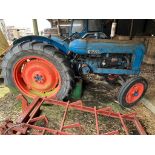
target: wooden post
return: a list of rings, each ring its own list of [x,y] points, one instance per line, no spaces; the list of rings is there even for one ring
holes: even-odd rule
[[[32,19],[33,23],[34,35],[39,35],[38,27],[37,20],[38,19]]]

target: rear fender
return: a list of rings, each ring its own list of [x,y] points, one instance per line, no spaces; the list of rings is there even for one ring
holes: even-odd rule
[[[61,39],[57,37],[51,37],[50,39],[42,36],[30,35],[31,36],[26,36],[18,39],[13,42],[13,46],[17,45],[18,44],[26,41],[30,41],[31,43],[31,41],[42,42],[48,43],[48,44],[53,46],[55,47],[65,54],[69,53],[68,52],[68,44],[64,41]]]

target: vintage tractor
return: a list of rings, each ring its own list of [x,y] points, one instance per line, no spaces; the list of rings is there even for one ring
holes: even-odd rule
[[[10,89],[15,91],[18,90],[27,97],[34,98],[37,96],[48,98],[54,98],[60,100],[66,99],[70,94],[74,87],[75,77],[82,77],[83,75],[96,74],[106,77],[104,78],[110,83],[121,81],[120,84],[122,85],[118,95],[119,104],[125,107],[133,107],[143,96],[147,89],[147,83],[145,79],[138,76],[145,52],[145,46],[141,43],[130,41],[117,41],[109,39],[103,32],[102,28],[103,24],[95,23],[100,21],[90,20],[72,20],[70,35],[70,37],[66,38],[56,37],[28,36],[19,39],[15,41],[6,54],[2,63],[2,76],[4,77],[5,83]]]

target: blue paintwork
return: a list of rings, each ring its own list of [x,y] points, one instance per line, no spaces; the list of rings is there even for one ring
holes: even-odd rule
[[[84,67],[82,67],[82,72],[84,75],[88,75],[86,74],[90,73],[90,67],[86,66]]]
[[[58,37],[51,37],[52,43],[55,47],[56,47],[61,51],[66,54],[69,52],[69,47],[67,43]]]
[[[109,53],[134,53],[137,48],[142,50],[143,53],[145,50],[145,48],[143,44],[137,43],[125,43],[118,41],[106,40],[108,39],[104,40],[102,38],[102,42],[101,40],[93,39],[77,39],[73,41],[69,44],[69,50],[74,52],[75,53],[82,55],[84,55],[89,54],[88,50],[94,50],[98,53],[96,54]]]
[[[52,43],[51,39],[49,39],[45,37],[33,35],[29,35],[31,36],[26,36],[18,39],[13,42],[14,47],[16,44],[17,44],[28,41],[34,41],[41,42],[45,42],[49,44],[53,44]]]
[[[139,74],[140,72],[140,68],[141,64],[139,64],[139,67],[137,67],[133,64],[132,63],[132,68],[131,70],[123,69],[124,68],[123,67],[126,65],[122,63],[122,68],[122,69],[118,69],[106,68],[101,68],[99,67],[101,62],[102,61],[95,60],[97,61],[94,61],[86,60],[86,62],[84,63],[88,64],[88,65],[93,73],[100,74],[123,74],[130,75]]]
[[[68,45],[65,41],[64,41],[58,37],[51,37],[50,39],[42,36],[38,36],[32,35],[30,36],[26,36],[21,38],[14,41],[13,43],[14,47],[16,44],[22,43],[20,42],[32,41],[48,43],[49,44],[56,47],[57,48],[62,52],[66,54],[67,54],[68,50],[69,52]]]
[[[120,69],[114,69],[98,68],[98,62],[94,62],[96,63],[89,61],[89,63],[86,59],[86,63],[90,65],[89,66],[91,69],[93,73],[102,74],[129,74],[127,75],[134,74],[139,74],[140,72],[140,67],[144,56],[145,50],[145,48],[143,44],[141,43],[125,42],[125,43],[118,41],[114,41],[108,42],[107,40],[105,41],[101,41],[93,39],[79,39],[72,41],[69,45],[69,50],[80,55],[88,55],[89,53],[89,51],[95,51],[97,55],[98,54],[114,53],[121,54],[119,53],[126,54],[124,53],[132,54],[132,70]]]
[[[86,58],[85,63],[88,64],[92,72],[98,74],[125,74],[129,75],[134,74],[139,74],[140,72],[140,67],[144,57],[145,49],[144,45],[139,43],[128,43],[118,42],[110,40],[110,42],[98,40],[96,39],[77,39],[71,42],[70,43],[69,45],[64,41],[61,39],[57,37],[51,37],[50,39],[45,37],[39,36],[26,36],[15,41],[13,44],[14,45],[21,43],[21,42],[30,41],[44,42],[56,47],[58,49],[65,54],[66,54],[70,51],[72,51],[74,53],[81,55],[88,55],[89,53],[89,51],[93,51],[97,52],[94,54],[121,53],[127,53],[132,54],[132,70],[122,69],[99,68],[99,64],[97,64],[101,62],[95,61],[88,61]],[[124,65],[123,63],[122,66]]]
[[[112,69],[102,68],[98,68],[98,62],[91,62],[90,60],[88,63],[86,59],[86,61],[93,73],[100,74],[129,74],[127,75],[134,74],[139,74],[140,72],[140,67],[144,56],[145,50],[145,48],[143,44],[141,43],[126,43],[115,41],[108,42],[103,40],[104,41],[101,41],[93,39],[79,39],[72,41],[69,45],[69,50],[80,55],[88,55],[89,53],[89,51],[94,51],[97,53],[95,54],[113,53],[125,53],[132,54],[132,68],[131,70],[121,69]]]

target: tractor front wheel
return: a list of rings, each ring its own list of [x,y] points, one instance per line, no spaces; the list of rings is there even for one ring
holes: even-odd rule
[[[138,102],[144,95],[146,91],[148,86],[147,82],[144,78],[140,77],[134,77],[136,78],[132,78],[124,83],[119,92],[118,99],[119,103],[124,107],[130,108],[136,105]]]
[[[49,45],[44,43],[32,42],[27,42],[16,45],[9,50],[5,56],[3,61],[2,64],[2,74],[4,78],[5,84],[12,90],[19,90],[21,93],[30,98],[34,98],[37,96],[45,98],[53,98],[61,100],[66,98],[69,94],[70,93],[73,86],[73,79],[74,79],[72,70],[71,70],[69,62],[67,60],[64,55],[53,47]]]

